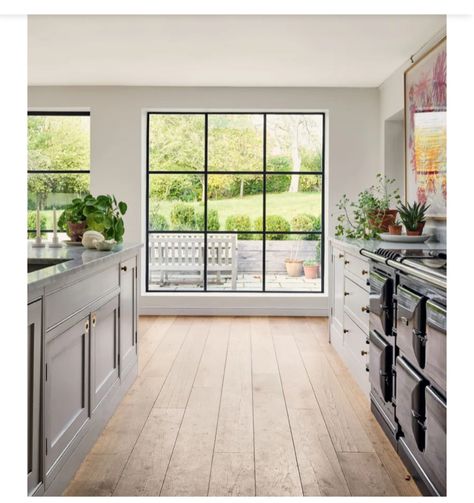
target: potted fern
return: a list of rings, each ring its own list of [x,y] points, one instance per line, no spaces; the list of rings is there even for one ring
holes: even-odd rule
[[[405,226],[407,235],[416,236],[422,235],[423,229],[426,222],[426,213],[430,206],[425,203],[420,203],[414,202],[411,206],[410,203],[404,204],[400,203],[398,207],[400,218],[404,225]]]

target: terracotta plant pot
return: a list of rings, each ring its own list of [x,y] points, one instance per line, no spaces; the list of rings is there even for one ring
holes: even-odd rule
[[[71,222],[67,222],[67,235],[70,237],[71,241],[77,242],[81,241],[84,233],[86,229],[86,222],[84,221],[82,222],[75,223]]]
[[[369,224],[373,227],[378,229],[379,231],[386,232],[388,231],[388,226],[395,221],[397,216],[398,210],[394,209],[387,210],[375,210],[369,214]]]
[[[388,229],[389,233],[393,235],[401,235],[402,229],[402,225],[396,225],[392,223],[393,224],[389,224]]]
[[[319,277],[320,271],[320,267],[319,263],[314,265],[304,265],[304,274],[306,279],[315,279]]]
[[[407,228],[407,235],[412,236],[418,236],[422,235],[425,224],[425,222],[421,222],[418,226],[416,230],[408,230]]]
[[[288,276],[293,277],[298,277],[302,275],[303,273],[303,262],[305,261],[298,259],[285,259],[285,264]]]

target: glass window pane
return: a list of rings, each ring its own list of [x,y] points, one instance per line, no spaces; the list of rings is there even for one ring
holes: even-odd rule
[[[204,185],[204,175],[172,174],[149,174],[149,230],[164,231],[204,231],[204,205],[203,201]]]
[[[208,119],[208,169],[214,171],[259,171],[263,169],[263,115],[255,114],[221,114],[215,115],[209,114]]]
[[[204,287],[204,233],[189,233],[185,234],[173,233],[162,234],[154,233],[148,235],[149,254],[148,285],[150,291],[183,291],[191,290],[202,291]]]
[[[262,291],[263,263],[263,243],[261,234],[249,234],[243,235],[219,233],[215,234],[209,233],[207,241],[208,256],[207,275],[207,288],[211,291]]]
[[[261,231],[261,222],[263,211],[263,175],[237,175],[208,175],[208,231],[222,230],[231,231],[251,231],[257,227]]]
[[[204,171],[205,129],[205,116],[200,114],[150,114],[149,119],[149,170],[154,171]]]
[[[36,208],[38,203],[41,211],[41,228],[51,230],[53,227],[53,208],[56,208],[58,220],[64,208],[76,197],[83,196],[89,191],[90,181],[90,174],[62,174],[28,173],[28,229],[33,231],[36,227]]]
[[[266,232],[285,232],[294,231],[299,232],[321,230],[322,192],[322,175],[317,175],[274,174],[267,176],[266,187],[267,191],[266,200]]]
[[[88,171],[90,167],[90,116],[41,116],[29,115],[28,120],[28,170],[52,171],[61,170],[81,170]]]
[[[320,236],[310,236],[316,239],[304,239],[299,235],[283,234],[273,235],[267,233],[266,240],[266,291],[308,292],[321,292],[321,277]]]
[[[286,114],[278,115],[268,114],[267,119],[267,154],[266,167],[267,171],[322,171],[323,129],[323,120],[321,114],[306,115],[298,114]]]

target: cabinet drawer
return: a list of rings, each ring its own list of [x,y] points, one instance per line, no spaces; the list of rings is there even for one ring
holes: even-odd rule
[[[345,357],[346,363],[351,374],[365,394],[368,396],[370,387],[369,382],[369,374],[367,371],[369,344],[367,344],[367,334],[357,326],[350,317],[344,314],[344,341]]]
[[[368,290],[369,286],[367,285],[369,274],[369,265],[367,261],[360,257],[357,257],[353,255],[347,254],[345,256],[345,272],[346,276],[359,285],[362,289]]]
[[[71,316],[94,301],[107,292],[119,286],[119,264],[115,265],[94,275],[56,291],[47,296],[45,311],[46,327],[47,330]]]
[[[350,279],[346,277],[345,280],[345,290],[344,295],[345,301],[345,305],[344,305],[346,313],[350,315],[353,320],[367,333],[369,329],[369,296],[368,292],[355,283]]]
[[[368,335],[368,332],[363,331],[346,313],[344,316],[344,344],[345,348],[352,352],[355,356],[359,357],[363,357],[364,361],[367,361],[367,356],[369,345],[366,343]]]

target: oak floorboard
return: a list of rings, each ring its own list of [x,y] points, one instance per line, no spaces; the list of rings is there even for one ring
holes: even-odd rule
[[[159,394],[154,406],[160,408],[185,408],[188,401],[191,390],[209,332],[209,319],[201,318],[196,318],[192,321],[188,334]]]
[[[157,408],[152,410],[138,439],[113,494],[117,496],[156,496],[160,494],[164,478],[184,413],[184,409],[163,409]]]
[[[281,319],[271,324],[275,329],[273,339],[285,398],[303,490],[304,496],[340,496],[349,495],[349,491],[327,428],[294,339],[291,335],[293,326],[290,320]]]
[[[364,453],[344,452],[338,454],[342,469],[344,473],[352,496],[396,496],[399,494],[378,457],[375,453]]]
[[[208,494],[218,418],[227,353],[230,323],[230,319],[214,318],[209,323],[209,332],[196,374],[181,426],[176,441],[160,495],[167,496],[204,496]]]
[[[255,496],[254,461],[254,457],[253,452],[215,452],[212,465],[212,469],[208,496]]]
[[[316,397],[336,451],[341,452],[374,452],[373,446],[345,394],[326,356],[318,347],[317,341],[311,341],[305,333],[305,329],[303,323],[295,323],[294,336],[299,349]],[[314,344],[314,350],[310,349]]]
[[[302,496],[303,494],[283,393],[268,320],[262,319],[251,319],[252,360],[255,459],[256,496]]]

